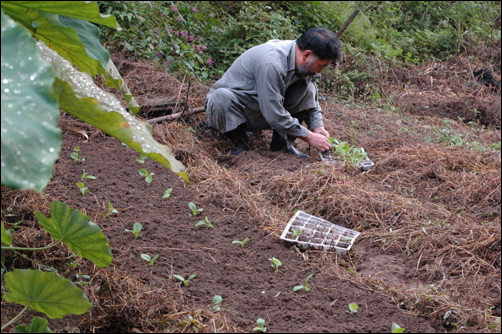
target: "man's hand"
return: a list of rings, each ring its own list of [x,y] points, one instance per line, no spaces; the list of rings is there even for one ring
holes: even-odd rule
[[[328,137],[323,134],[318,133],[310,131],[309,130],[307,137],[301,138],[304,140],[310,145],[322,152],[330,149],[331,148],[331,144],[328,138]],[[324,133],[328,134],[327,133],[327,132],[323,127]],[[315,128],[318,129],[320,128]]]
[[[317,133],[322,135],[326,137],[329,137],[329,133],[326,131],[324,127],[318,127],[311,130],[315,133]]]

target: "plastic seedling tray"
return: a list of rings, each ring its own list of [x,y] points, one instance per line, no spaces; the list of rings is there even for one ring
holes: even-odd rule
[[[322,161],[331,162],[340,162],[340,158],[334,155],[333,155],[331,151],[327,152],[319,152],[320,157]],[[357,166],[360,170],[364,171],[368,171],[369,170],[374,166],[374,162],[372,161],[367,157],[366,157],[362,163]],[[361,151],[364,152],[364,148],[361,148]]]
[[[356,238],[359,236],[360,232],[342,227],[320,218],[313,216],[302,211],[297,211],[295,215],[289,221],[281,236],[281,239],[298,244],[303,249],[310,247],[327,250],[336,250],[340,255],[344,255],[352,246]],[[296,236],[294,231],[300,231],[301,233],[296,232]]]

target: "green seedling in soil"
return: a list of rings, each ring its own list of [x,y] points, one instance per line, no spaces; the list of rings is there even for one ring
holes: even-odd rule
[[[222,308],[218,305],[222,303],[222,297],[218,295],[215,295],[212,300],[213,305],[208,307],[216,311],[220,311],[221,309]]]
[[[349,306],[349,310],[345,311],[350,314],[354,314],[358,312],[357,311],[359,307],[356,303],[350,303]]]
[[[138,172],[140,175],[145,177],[145,181],[148,183],[150,183],[152,182],[154,173],[148,173],[148,171],[147,170],[142,168],[143,169],[138,170]]]
[[[142,163],[144,163],[146,158],[147,158],[147,156],[142,154],[141,154],[139,158],[136,158],[136,161]]]
[[[189,282],[194,278],[198,275],[197,274],[193,274],[190,276],[185,280],[184,277],[183,277],[179,275],[173,275],[174,277],[183,282],[184,286],[189,286]]]
[[[83,168],[83,173],[81,177],[81,180],[89,179],[93,179],[93,180],[97,178],[95,176],[86,174],[85,170]]]
[[[292,235],[293,239],[294,238],[297,236],[298,236],[302,235],[302,231],[298,230],[292,229],[293,234]]]
[[[162,196],[162,199],[166,199],[170,198],[171,194],[173,189],[171,188],[170,188],[166,190]]]
[[[246,237],[243,241],[240,241],[236,240],[231,243],[233,244],[240,244],[243,249],[244,249],[246,244],[250,239]]]
[[[207,216],[206,216],[204,221],[200,221],[194,226],[196,227],[203,226],[207,226],[208,228],[212,228],[213,226],[208,219]]]
[[[265,320],[261,318],[260,318],[258,319],[257,320],[257,327],[256,327],[252,330],[255,332],[266,332],[267,330],[265,326]]]
[[[155,261],[159,256],[159,254],[158,254],[153,257],[149,256],[151,255],[145,254],[141,254],[141,258],[142,258],[147,261],[148,261],[150,265],[153,265]]]
[[[309,286],[308,281],[313,275],[314,274],[309,274],[305,280],[305,285],[295,286],[293,289],[293,291],[297,291],[301,290],[310,291],[310,284]]]
[[[78,155],[80,154],[80,150],[79,146],[76,146],[70,156],[71,156],[71,158],[75,160],[76,163],[80,163],[86,160]]]
[[[344,141],[340,142],[336,139],[330,137],[329,139],[332,144],[331,150],[335,155],[340,157],[344,161],[348,162],[349,165],[356,166],[362,163],[367,156],[367,153],[360,148],[355,148],[354,146],[350,146],[347,142]]]
[[[130,232],[134,234],[135,239],[137,239],[141,236],[140,232],[142,229],[142,224],[138,222],[136,222],[133,226],[133,230],[125,229],[126,232]]]
[[[393,322],[392,321],[391,333],[403,333],[406,329],[399,326],[397,323]]]
[[[196,205],[192,202],[191,201],[188,205],[192,212],[192,213],[193,216],[197,216],[199,213],[200,212],[204,211],[203,210],[202,208],[197,209]]]
[[[112,204],[109,200],[108,204],[108,208],[109,207],[107,212],[104,217],[105,218],[106,218],[111,215],[114,214],[118,214],[119,212],[118,210],[114,209]]]
[[[275,257],[268,260],[272,262],[271,266],[275,269],[275,273],[276,272],[278,271],[280,266],[282,266],[282,265],[281,261],[277,259]]]
[[[85,187],[84,183],[80,182],[76,183],[76,184],[79,188],[80,190],[80,194],[81,192],[82,196],[84,196],[88,189],[89,188]]]

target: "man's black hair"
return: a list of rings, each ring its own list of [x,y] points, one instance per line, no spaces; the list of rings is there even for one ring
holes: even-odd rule
[[[335,60],[340,59],[342,51],[342,47],[340,42],[337,36],[331,31],[327,29],[323,28],[312,28],[307,31],[299,38],[296,41],[298,46],[301,51],[310,50],[314,53],[313,54],[321,60],[328,60],[326,59]]]

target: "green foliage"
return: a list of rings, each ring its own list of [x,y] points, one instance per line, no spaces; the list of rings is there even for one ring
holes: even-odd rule
[[[359,307],[358,304],[354,303],[350,303],[348,306],[349,310],[346,311],[347,313],[352,314],[356,314]]]
[[[195,227],[198,227],[205,226],[209,228],[213,228],[213,226],[207,217],[207,215],[204,220],[205,221],[200,221],[197,223],[196,223]]]
[[[174,277],[182,282],[184,286],[189,286],[190,281],[198,275],[196,274],[192,274],[186,279],[183,277],[179,275],[173,275],[173,277]]]
[[[137,239],[141,236],[142,224],[138,222],[136,222],[133,226],[133,230],[125,229],[126,232],[129,232],[133,234],[135,238],[136,239]]]
[[[110,248],[106,238],[99,227],[94,223],[88,217],[78,210],[71,208],[63,202],[52,201],[51,206],[51,218],[47,218],[39,212],[35,211],[37,217],[41,226],[56,240],[66,243],[69,249],[73,250],[79,255],[92,261],[99,267],[107,267],[111,262],[112,258]]]
[[[253,331],[256,332],[262,332],[262,333],[267,331],[266,327],[265,326],[265,320],[261,318],[258,318],[257,321],[257,327],[253,328]]]
[[[311,27],[328,27],[336,33],[357,7],[362,10],[341,36],[345,52],[354,55],[361,53],[382,59],[416,64],[435,59],[443,59],[456,52],[463,51],[463,45],[473,40],[483,41],[500,39],[500,30],[494,30],[491,26],[499,14],[497,2],[471,1],[448,2],[436,1],[389,2],[383,1],[357,1],[351,2],[306,1],[214,2],[192,1],[148,2],[123,2],[99,1],[102,11],[115,15],[123,30],[116,32],[104,26],[103,31],[109,43],[109,49],[121,49],[138,58],[155,60],[169,71],[177,71],[183,75],[187,73],[200,80],[219,77],[243,51],[272,39],[295,39]]]
[[[305,285],[303,285],[295,286],[293,289],[294,292],[301,290],[310,291],[310,283],[309,285],[308,281],[313,275],[314,274],[309,274],[305,280]]]
[[[54,272],[44,272],[40,270],[16,269],[5,274],[5,289],[9,291],[2,296],[8,302],[13,302],[26,306],[21,312],[2,327],[2,331],[13,323],[29,308],[44,313],[51,318],[61,318],[68,314],[83,314],[92,306],[83,292],[70,281]],[[35,211],[40,224],[57,242],[44,247],[36,248],[12,247],[12,238],[2,223],[2,243],[9,246],[2,246],[2,252],[9,250],[29,250],[34,251],[48,249],[62,242],[79,255],[93,261],[98,267],[107,267],[111,262],[112,258],[110,248],[106,239],[100,228],[95,224],[88,217],[78,210],[72,209],[62,202],[52,201],[51,206],[51,218],[47,218],[42,214]],[[24,325],[16,326],[15,332],[48,332],[47,320],[35,317],[27,329]]]
[[[268,259],[268,260],[272,262],[271,265],[274,269],[276,273],[282,265],[281,261],[277,259],[275,257]]]

